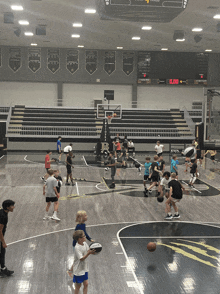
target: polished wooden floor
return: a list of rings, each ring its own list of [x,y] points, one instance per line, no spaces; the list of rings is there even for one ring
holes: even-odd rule
[[[177,243],[177,239],[196,241],[201,248],[205,242],[209,251],[212,246],[219,252],[220,232],[220,192],[220,163],[213,163],[208,159],[204,160],[203,165],[199,167],[200,179],[195,185],[195,189],[188,188],[186,184],[190,178],[189,173],[184,173],[184,160],[180,157],[179,178],[185,186],[187,190],[179,205],[180,220],[164,221],[165,213],[165,204],[156,202],[155,191],[147,199],[143,193],[143,169],[140,173],[136,168],[117,169],[116,182],[116,187],[113,191],[107,187],[110,177],[110,172],[103,167],[88,164],[86,159],[90,154],[76,154],[75,160],[74,177],[78,179],[75,186],[62,186],[60,199],[59,214],[60,222],[49,220],[44,222],[45,199],[42,193],[43,182],[39,178],[45,173],[44,164],[44,154],[30,154],[12,153],[1,157],[0,162],[0,202],[6,199],[12,199],[17,203],[14,212],[9,214],[9,221],[5,238],[8,245],[6,256],[6,266],[15,271],[13,276],[0,278],[0,294],[26,293],[37,294],[47,294],[74,293],[73,283],[66,272],[72,261],[72,236],[75,225],[75,216],[77,211],[82,209],[87,211],[88,215],[87,228],[89,235],[103,245],[103,251],[98,255],[89,257],[89,294],[114,294],[147,293],[151,294],[174,293],[191,293],[196,294],[207,293],[207,285],[211,294],[219,293],[219,286],[217,282],[208,284],[207,280],[201,278],[201,271],[218,282],[220,268],[220,264],[215,262],[219,257],[219,253],[214,255],[207,254],[215,259],[214,263],[197,256],[192,258],[191,254],[175,249],[168,239],[176,238],[173,242]],[[147,252],[146,245],[151,240],[157,243],[157,250],[153,253]],[[66,167],[62,163],[51,167],[58,168],[65,180]],[[167,169],[169,170],[170,160],[170,155],[164,155]],[[192,250],[200,255],[202,249],[188,247],[187,250]],[[145,154],[137,155],[137,159],[144,163]],[[187,234],[189,225],[191,224],[190,234]],[[135,228],[128,233],[127,228]],[[211,234],[213,227],[217,230]],[[164,228],[164,224],[172,228]],[[181,250],[185,247],[181,242]],[[178,283],[173,285],[175,278]],[[164,257],[163,264],[160,258]],[[145,235],[141,234],[143,230]]]

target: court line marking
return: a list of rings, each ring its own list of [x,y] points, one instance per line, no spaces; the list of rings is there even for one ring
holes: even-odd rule
[[[84,154],[82,157],[87,167],[95,168],[100,169],[104,170],[103,169],[104,167],[103,168],[101,167],[89,165],[86,161],[85,156],[84,158]]]
[[[0,161],[4,156],[6,155],[4,155],[0,157]]]
[[[125,229],[128,227],[132,226],[147,223],[145,224],[152,223],[163,223],[163,221],[131,221],[127,222],[124,222],[108,223],[92,225],[87,225],[87,227],[96,227],[101,226],[116,225],[127,224],[131,224],[122,228]],[[7,243],[7,245],[12,245],[21,242],[36,238],[48,235],[66,231],[75,230],[75,227],[71,227],[73,228],[70,228],[54,231],[49,232],[33,236],[15,241],[13,242]],[[219,224],[220,226],[220,223],[213,222],[208,222],[202,223],[198,221],[199,222],[185,221],[183,222],[181,221],[178,222],[183,223],[195,224],[213,227],[220,229],[220,227],[218,226],[212,225],[215,224]],[[172,223],[172,221],[170,222],[166,222],[168,223]],[[207,236],[203,236],[204,239]],[[178,238],[179,238],[179,236],[175,237]],[[175,222],[176,223],[179,221]],[[42,222],[44,222],[43,220]],[[209,224],[211,223],[211,225]],[[188,236],[187,237],[188,239]]]
[[[182,180],[182,183],[186,184],[188,186],[192,189],[193,189],[198,192],[201,193],[202,193],[202,192],[193,187],[189,186],[187,183]]]
[[[107,191],[109,190],[105,190],[98,187],[100,184],[103,184],[103,182],[99,183],[95,186],[95,187],[100,190],[103,191]]]
[[[117,232],[117,238],[122,250],[124,254],[125,258],[126,259],[132,274],[133,274],[134,279],[141,294],[145,294],[144,293],[137,277],[135,273],[129,258],[128,257],[128,256],[120,239],[119,234],[123,228],[121,229]]]
[[[77,182],[74,183],[76,183],[77,194],[79,197],[79,190]]]
[[[88,165],[84,156],[84,154],[82,157],[87,167],[89,167],[89,165]]]
[[[178,239],[176,238],[181,239],[186,238],[190,239],[201,238],[210,239],[214,238],[216,239],[220,238],[220,236],[180,236],[182,237],[172,236],[168,237],[164,236],[151,236],[145,237],[138,236],[136,237],[119,237],[122,239],[149,239],[149,238],[151,239],[155,238],[162,239]]]

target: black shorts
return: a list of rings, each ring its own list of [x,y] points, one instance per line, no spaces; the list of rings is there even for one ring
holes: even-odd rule
[[[157,176],[152,176],[151,179],[152,182],[158,182],[159,181],[159,177]]]
[[[149,175],[144,175],[144,180],[148,180],[149,179],[150,181]]]
[[[67,167],[67,174],[71,174],[72,172],[72,171],[71,167]]]
[[[46,168],[46,172],[49,172],[47,171],[51,168]]]
[[[211,156],[211,160],[215,160],[215,155],[213,156]]]
[[[121,150],[116,150],[116,153],[121,153]]]
[[[58,198],[56,197],[46,197],[46,201],[47,203],[52,202],[57,202],[58,200]]]
[[[160,153],[157,154],[158,157],[162,156],[162,152]]]

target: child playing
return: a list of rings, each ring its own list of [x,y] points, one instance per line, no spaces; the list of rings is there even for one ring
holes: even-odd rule
[[[159,167],[158,161],[158,157],[156,154],[154,157],[154,161],[151,165],[150,170],[151,168],[151,173],[150,178],[151,176],[152,183],[148,189],[146,191],[146,197],[148,192],[150,193],[152,192],[151,189],[158,184],[159,180],[159,174],[162,172],[158,170],[158,165]]]
[[[88,270],[87,257],[91,254],[95,254],[95,249],[91,250],[85,241],[86,237],[85,232],[82,230],[76,230],[73,235],[74,241],[76,242],[74,254],[73,273],[73,281],[75,284],[75,289],[74,294],[78,294],[81,286],[83,283],[84,288],[83,289],[83,294],[87,294],[88,290]]]
[[[169,195],[169,196],[165,204],[166,204],[166,208],[165,211],[167,214],[165,218],[167,220],[169,220],[173,218],[180,218],[180,216],[178,212],[178,208],[176,205],[176,203],[180,201],[182,198],[183,190],[185,190],[181,184],[176,180],[176,173],[172,173],[171,176],[171,180],[168,184],[169,190],[170,188]],[[175,211],[174,217],[173,215],[172,217],[170,204],[172,205]]]
[[[190,168],[190,173],[191,177],[189,182],[189,186],[194,187],[193,185],[195,181],[197,176],[198,176],[197,163],[197,159],[192,159],[191,162],[192,164]]]
[[[163,197],[164,195],[165,192],[165,197],[168,198],[169,194],[169,189],[168,185],[171,180],[170,174],[171,173],[167,171],[163,173],[163,177],[159,185],[158,190],[158,195],[159,193],[160,197]]]
[[[90,238],[91,237],[87,234],[86,229],[86,225],[85,223],[87,220],[88,219],[86,211],[82,210],[80,211],[78,211],[76,216],[76,220],[77,224],[75,228],[75,231],[80,230],[82,230],[85,234],[86,238],[91,242],[94,242],[94,240]],[[72,277],[73,268],[73,264],[72,266],[68,272],[68,274]],[[73,243],[73,249],[74,251],[77,242],[74,238]]]
[[[217,151],[215,150],[207,150],[205,154],[204,153],[204,157],[207,153],[210,153],[211,159],[214,164],[215,162],[215,156],[217,153]]]
[[[178,162],[177,157],[176,155],[173,155],[173,157],[171,161],[171,173],[176,173],[176,179],[178,179],[178,169],[177,165],[179,164],[179,160]]]
[[[149,170],[152,163],[150,161],[150,157],[146,157],[146,161],[144,165],[141,166],[145,167],[144,178],[143,184],[145,189],[145,192],[147,192],[146,183],[147,180],[149,180],[149,176],[150,172]]]

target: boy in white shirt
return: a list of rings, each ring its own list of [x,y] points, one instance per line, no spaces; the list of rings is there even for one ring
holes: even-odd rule
[[[162,156],[162,154],[164,150],[164,145],[160,144],[160,141],[157,141],[155,146],[155,150],[157,154],[158,157]]]
[[[169,190],[170,190],[168,186],[168,184],[171,180],[171,179],[170,175],[171,176],[170,172],[166,171],[165,173],[164,171],[163,177],[159,185],[158,190],[158,196],[159,194],[161,198],[162,197],[164,196],[164,191],[165,193],[166,198],[168,198],[169,194]]]
[[[73,239],[77,241],[75,248],[74,254],[73,273],[73,281],[75,284],[75,290],[74,294],[78,294],[80,290],[80,288],[83,282],[84,289],[83,290],[83,294],[87,294],[88,290],[88,268],[87,257],[91,254],[95,254],[95,249],[91,250],[86,242],[85,243],[86,238],[85,234],[83,230],[76,230],[73,235]]]

